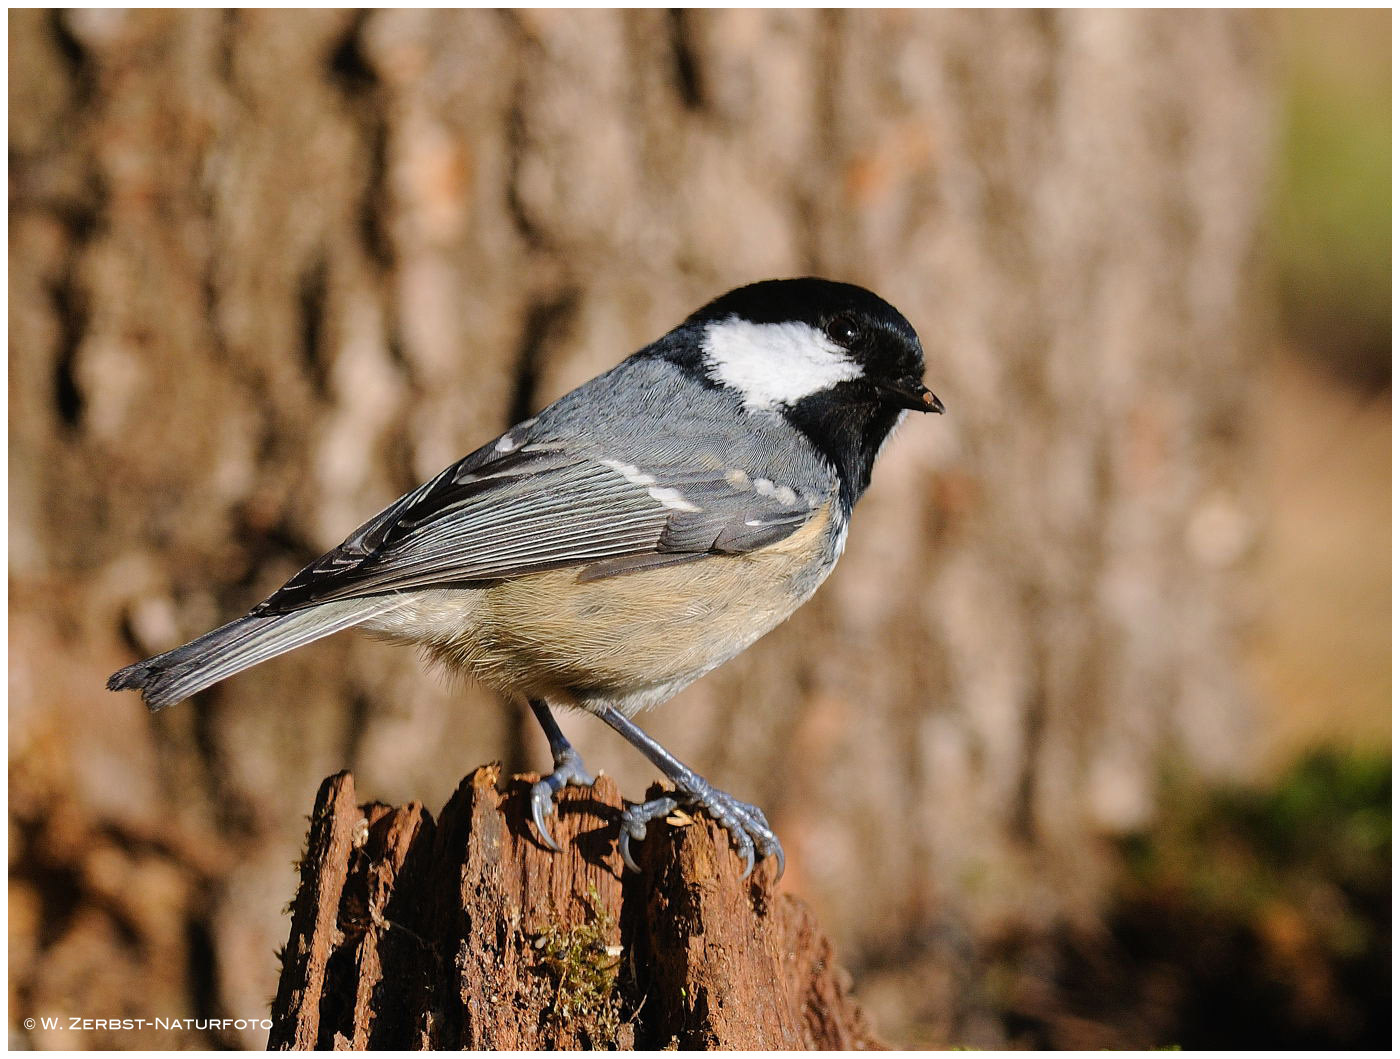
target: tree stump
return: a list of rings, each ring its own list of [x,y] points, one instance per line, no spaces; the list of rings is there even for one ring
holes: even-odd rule
[[[622,799],[611,778],[563,792],[552,827],[563,853],[544,848],[528,819],[528,789],[535,776],[516,776],[500,791],[500,765],[488,765],[466,776],[435,822],[421,805],[357,804],[353,776],[345,771],[324,780],[313,812],[273,1014],[272,1048],[459,1048],[529,1050],[579,1048],[847,1049],[881,1047],[849,991],[849,977],[834,963],[832,945],[802,901],[775,890],[773,863],[761,863],[747,881],[725,835],[711,820],[675,814],[666,825],[654,825],[639,849],[640,875],[624,871],[616,842]]]

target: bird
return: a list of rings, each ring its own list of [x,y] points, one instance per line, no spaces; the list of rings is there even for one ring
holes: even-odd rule
[[[150,711],[162,710],[247,668],[351,626],[420,649],[431,660],[528,704],[547,738],[554,770],[530,788],[531,817],[544,845],[560,849],[548,827],[556,796],[568,785],[591,786],[594,778],[553,717],[557,707],[591,712],[624,737],[671,782],[665,795],[623,809],[617,845],[627,868],[639,870],[630,843],[645,841],[648,825],[682,806],[710,816],[726,831],[748,877],[758,860],[772,857],[781,878],[785,852],[762,810],[718,789],[651,738],[633,719],[735,656],[791,615],[828,577],[843,552],[854,506],[868,487],[876,458],[909,411],[944,413],[943,403],[924,385],[924,351],[915,329],[895,307],[862,286],[813,277],[752,282],[713,299],[663,336],[504,432],[385,508],[244,615],[179,647],[129,665],[110,676],[109,690],[138,689]]]

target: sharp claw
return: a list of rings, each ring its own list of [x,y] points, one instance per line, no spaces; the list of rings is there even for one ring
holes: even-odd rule
[[[744,862],[744,870],[741,876],[741,880],[746,880],[751,875],[756,863],[754,845],[748,834],[741,829],[731,832],[735,837],[739,854]]]
[[[562,848],[554,838],[548,829],[539,825],[539,832],[541,840],[551,851],[558,853],[562,853]]]
[[[554,852],[562,852],[562,848],[554,838],[546,822],[547,818],[555,813],[554,799],[566,786],[591,786],[595,779],[586,769],[580,755],[570,746],[555,755],[554,761],[555,769],[553,773],[534,784],[530,791],[532,817],[542,843]]]
[[[547,847],[556,852],[562,852],[561,848],[550,832],[546,822],[546,816],[553,813],[552,793],[545,784],[547,793],[542,796],[537,784],[531,791],[531,800],[533,821],[542,841]]]
[[[752,849],[746,847],[743,852],[745,863],[745,868],[741,875],[741,881],[747,880],[751,874],[755,865],[754,855]]]
[[[689,789],[633,806],[624,812],[620,821],[618,850],[624,863],[631,871],[641,871],[631,851],[631,840],[645,840],[648,822],[665,818],[681,801],[703,811],[718,823],[729,835],[734,848],[743,863],[742,880],[750,878],[759,861],[773,856],[776,860],[776,883],[785,873],[785,856],[781,845],[772,832],[763,811],[705,786],[698,790]]]
[[[641,869],[631,855],[630,848],[630,835],[625,828],[620,832],[618,846],[620,855],[626,867],[630,870],[636,873],[640,873]]]
[[[632,840],[641,841],[645,840],[649,823],[653,820],[665,818],[677,805],[676,800],[669,795],[649,801],[630,806],[620,816],[619,851],[626,866],[633,871],[640,872],[640,867],[632,856],[630,846]]]
[[[537,829],[541,840],[548,848],[555,852],[562,852],[562,848],[554,838],[546,825],[537,813],[535,819]]]

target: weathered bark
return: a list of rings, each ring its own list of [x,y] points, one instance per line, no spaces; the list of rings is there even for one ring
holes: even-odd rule
[[[554,828],[561,854],[542,847],[528,822],[528,786],[537,776],[516,777],[502,794],[498,766],[487,766],[466,777],[435,823],[420,806],[356,805],[353,777],[343,772],[324,781],[313,812],[273,1016],[271,1048],[561,1049],[578,1048],[864,1049],[879,1046],[849,991],[849,976],[834,963],[831,944],[800,900],[774,889],[771,863],[744,880],[724,834],[709,820],[691,819],[682,827],[654,825],[641,851],[639,875],[625,873],[614,843],[621,795],[607,776],[588,790],[571,788],[561,796]]]
[[[301,837],[291,813],[329,772],[351,766],[366,797],[443,802],[464,762],[503,758],[513,772],[548,760],[522,709],[424,675],[414,653],[340,635],[257,668],[155,718],[102,688],[111,671],[235,617],[384,504],[732,286],[763,277],[813,273],[865,283],[901,308],[924,336],[930,384],[950,414],[908,424],[882,457],[834,577],[790,623],[644,721],[653,735],[724,788],[764,807],[788,846],[790,887],[810,899],[858,974],[914,983],[876,1015],[900,1026],[934,989],[940,1040],[995,1045],[976,985],[979,947],[1002,930],[1093,918],[1104,890],[1103,837],[1152,817],[1160,761],[1225,771],[1248,760],[1247,715],[1234,678],[1240,561],[1253,538],[1244,392],[1250,376],[1249,289],[1270,130],[1262,49],[1250,13],[1068,11],[13,11],[10,15],[10,736],[15,1012],[61,1009],[74,994],[117,1012],[252,1018],[265,1010],[287,862]],[[656,777],[640,757],[587,717],[563,721],[585,758],[635,795]],[[258,1035],[90,1033],[31,1041],[82,1047],[262,1042]],[[152,880],[109,897],[104,879]]]

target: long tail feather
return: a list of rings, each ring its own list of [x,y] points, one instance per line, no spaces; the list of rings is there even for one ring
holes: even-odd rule
[[[108,679],[108,690],[139,689],[149,709],[154,712],[176,703],[244,669],[358,623],[375,614],[393,607],[393,603],[382,598],[346,600],[279,615],[245,616],[174,649],[123,668]]]

